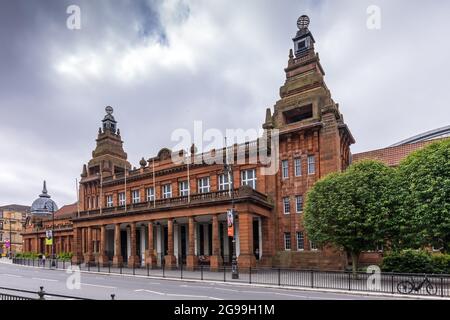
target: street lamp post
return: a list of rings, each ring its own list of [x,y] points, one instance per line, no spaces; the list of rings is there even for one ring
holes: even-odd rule
[[[232,250],[232,279],[239,279],[239,273],[237,264],[236,249],[236,230],[235,225],[236,217],[234,193],[234,182],[233,167],[231,163],[229,165],[228,161],[228,157],[226,157],[226,161],[224,166],[224,170],[227,174],[229,180],[229,184],[231,192],[232,218],[233,229]],[[233,152],[234,154],[234,149]]]
[[[46,202],[51,205],[52,219],[52,228],[51,241],[52,239],[51,248],[51,253],[52,267],[54,267],[56,266],[55,261],[55,244],[54,225],[54,214],[55,212],[54,203],[51,201]]]

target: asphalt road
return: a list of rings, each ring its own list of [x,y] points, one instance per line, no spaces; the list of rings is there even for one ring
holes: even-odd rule
[[[394,299],[389,297],[366,296],[351,294],[269,288],[254,286],[245,286],[227,283],[193,282],[175,280],[142,278],[119,275],[108,275],[81,273],[80,278],[80,289],[69,289],[67,285],[67,279],[72,276],[64,271],[34,268],[4,263],[0,263],[0,287],[12,288],[24,290],[37,291],[41,285],[47,293],[103,300],[111,299],[111,294],[114,294],[116,299],[131,300],[343,300]],[[46,299],[66,299],[59,297],[52,297],[46,296]],[[2,293],[18,294],[1,290]]]

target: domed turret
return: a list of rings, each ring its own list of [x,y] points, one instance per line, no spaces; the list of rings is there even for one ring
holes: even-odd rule
[[[35,200],[32,204],[31,209],[31,214],[41,216],[49,215],[58,210],[58,208],[56,204],[51,198],[47,191],[46,185],[46,181],[44,181],[43,184],[43,188],[42,192],[39,196],[39,198]]]

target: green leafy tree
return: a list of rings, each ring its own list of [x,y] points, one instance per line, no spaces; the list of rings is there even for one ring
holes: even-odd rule
[[[394,170],[380,162],[369,160],[359,162],[351,166],[344,173],[333,173],[318,181],[308,193],[305,209],[305,226],[311,240],[323,245],[332,244],[345,250],[352,259],[353,272],[356,273],[360,252],[373,249],[379,244],[384,243],[387,234],[394,233],[391,226],[388,222],[393,214],[392,206],[394,197],[391,189],[395,174]]]
[[[405,240],[404,246],[416,248],[432,245],[436,247],[443,248],[444,251],[449,252],[450,246],[450,138],[439,142],[433,143],[421,150],[414,152],[401,163],[398,170],[398,176],[401,204],[399,212],[399,216],[403,217],[404,222],[401,232],[402,236]]]

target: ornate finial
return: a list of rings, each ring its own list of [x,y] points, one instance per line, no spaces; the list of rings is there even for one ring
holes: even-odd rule
[[[299,30],[308,29],[310,22],[310,18],[306,15],[301,15],[297,21],[297,25]]]
[[[98,134],[101,134],[102,132],[101,126],[100,128],[99,126]]]
[[[120,136],[120,129],[117,129],[117,135]]]
[[[288,66],[290,66],[294,64],[294,58],[293,51],[294,50],[290,49],[289,54]]]
[[[83,168],[82,172],[81,177],[87,177],[88,173],[87,175],[87,167],[85,163],[83,166]]]
[[[191,154],[194,155],[196,154],[198,150],[196,146],[194,145],[196,144],[192,144],[191,148],[190,149]]]
[[[272,109],[268,108],[266,110],[266,117],[265,122],[263,126],[263,129],[273,129],[273,123],[272,119],[271,110]]]
[[[42,194],[39,196],[45,198],[50,198],[50,196],[48,194],[46,186],[46,182],[44,179],[43,183],[43,187]]]
[[[143,168],[147,165],[147,162],[144,158],[143,156],[139,163],[142,169]]]
[[[112,115],[114,110],[113,109],[111,106],[107,106],[105,109],[105,110],[108,115]]]

